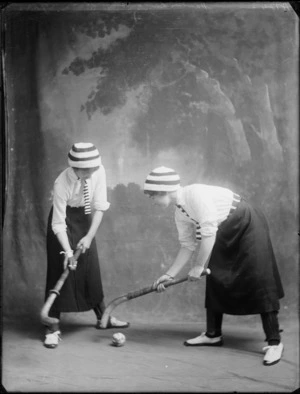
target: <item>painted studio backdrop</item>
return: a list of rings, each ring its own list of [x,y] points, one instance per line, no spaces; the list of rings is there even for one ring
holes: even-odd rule
[[[162,165],[174,168],[180,174],[183,185],[200,182],[228,187],[263,207],[269,222],[272,239],[286,295],[281,304],[282,318],[289,318],[297,307],[298,295],[298,18],[288,3],[274,6],[270,3],[250,6],[224,3],[219,5],[112,5],[90,4],[53,5],[46,3],[42,5],[10,5],[3,11],[6,141],[7,190],[4,223],[3,290],[3,310],[5,316],[37,317],[43,304],[46,275],[46,222],[51,205],[53,181],[67,166],[67,153],[74,142],[93,142],[99,149],[107,174],[108,196],[112,206],[106,213],[96,238],[98,246],[106,303],[123,294],[149,285],[163,273],[172,262],[179,248],[172,208],[164,212],[154,207],[142,191],[144,179],[152,168]],[[205,278],[201,282],[177,285],[163,294],[152,294],[128,302],[119,307],[117,315],[129,320],[204,321],[204,300]]]

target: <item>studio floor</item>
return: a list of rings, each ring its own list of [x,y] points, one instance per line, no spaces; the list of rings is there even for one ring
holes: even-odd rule
[[[260,325],[223,325],[224,347],[183,347],[184,340],[197,336],[204,327],[202,323],[191,323],[181,324],[177,323],[149,324],[131,321],[131,326],[123,330],[110,329],[98,330],[94,328],[94,320],[92,314],[67,320],[61,319],[62,340],[56,349],[48,349],[43,346],[43,329],[33,321],[4,321],[2,341],[2,384],[8,392],[234,392],[291,392],[299,388],[299,331],[298,322],[285,324],[282,339],[285,347],[282,360],[276,365],[268,367],[262,365],[263,357],[262,347],[266,346]],[[123,332],[127,339],[125,346],[118,348],[111,346],[112,335],[116,332]]]

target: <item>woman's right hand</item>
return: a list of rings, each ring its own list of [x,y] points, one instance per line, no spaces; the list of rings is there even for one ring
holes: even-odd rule
[[[163,283],[169,282],[169,281],[174,279],[174,278],[167,274],[164,274],[153,283],[153,288],[156,289],[157,292],[162,292],[166,290],[166,289]]]
[[[64,271],[67,267],[71,270],[75,270],[77,266],[77,262],[74,257],[73,255],[73,251],[71,250],[66,251],[68,252],[60,252],[65,254],[64,263],[63,261]]]
[[[77,266],[77,262],[74,257],[74,256],[70,257],[68,259],[68,265],[69,269],[74,271],[75,269],[76,271]]]

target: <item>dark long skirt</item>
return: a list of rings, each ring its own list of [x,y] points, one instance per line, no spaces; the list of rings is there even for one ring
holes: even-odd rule
[[[218,230],[216,240],[208,266],[211,270],[211,275],[207,277],[205,306],[217,312],[235,315],[259,314],[280,309],[279,299],[283,297],[284,293],[275,258],[270,238],[268,225],[265,216],[259,209],[252,206],[242,199],[237,208],[220,226]]]
[[[90,310],[103,301],[103,290],[96,243],[94,238],[90,247],[85,253],[80,255],[77,266],[76,271],[70,271],[69,275],[60,292],[60,294],[55,300],[50,312],[81,312]],[[56,236],[53,232],[51,226],[53,207],[49,213],[47,233],[47,270],[46,293],[45,297],[47,298],[49,294],[49,290],[53,289],[63,271],[63,267],[64,255],[59,253],[63,250]],[[75,250],[77,244],[81,238],[85,236],[90,227],[91,219],[91,215],[84,215],[84,207],[74,208],[67,206],[66,215],[67,233],[71,248]]]

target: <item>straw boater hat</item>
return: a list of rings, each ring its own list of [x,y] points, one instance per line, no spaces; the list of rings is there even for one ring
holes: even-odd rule
[[[147,177],[144,186],[144,191],[168,192],[170,192],[178,190],[180,186],[180,177],[173,169],[161,166],[163,167],[154,168]]]
[[[81,168],[92,168],[97,167],[101,165],[101,158],[98,149],[91,143],[85,143],[81,142],[79,143],[75,143],[72,147],[68,154],[68,163],[70,167]]]

